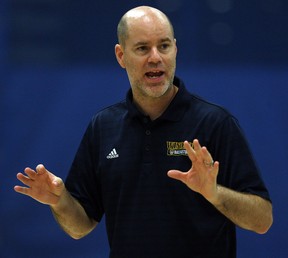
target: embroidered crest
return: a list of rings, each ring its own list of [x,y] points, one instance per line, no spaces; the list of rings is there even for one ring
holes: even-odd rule
[[[166,142],[167,148],[167,155],[170,156],[187,156],[187,152],[185,148],[184,147],[184,142],[176,142],[168,141]],[[191,146],[193,146],[192,143],[193,142],[189,142]]]

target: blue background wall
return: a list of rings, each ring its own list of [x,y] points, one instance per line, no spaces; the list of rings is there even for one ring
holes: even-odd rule
[[[284,0],[250,0],[234,1],[230,0],[126,1],[88,0],[84,1],[52,0],[43,1],[29,0],[0,0],[0,197],[0,257],[71,257],[107,257],[108,246],[103,223],[93,232],[82,240],[71,240],[55,223],[48,207],[37,203],[33,200],[14,192],[13,187],[17,183],[16,174],[28,166],[33,167],[41,163],[60,177],[65,178],[83,133],[91,116],[98,110],[123,98],[129,86],[125,71],[118,67],[114,54],[114,45],[116,41],[116,25],[122,14],[133,6],[145,4],[160,8],[168,14],[175,26],[178,48],[178,62],[177,73],[186,83],[190,90],[229,109],[239,120],[245,132],[271,194],[274,205],[274,224],[267,234],[261,235],[238,229],[238,257],[288,257],[287,235],[288,229],[287,151],[288,73],[288,3]]]

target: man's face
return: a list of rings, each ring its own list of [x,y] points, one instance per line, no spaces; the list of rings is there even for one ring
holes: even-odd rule
[[[125,42],[125,47],[118,45],[120,55],[116,53],[119,64],[126,69],[133,92],[134,99],[147,97],[152,98],[158,98],[164,95],[173,84],[173,80],[176,66],[176,54],[177,52],[176,43],[172,33],[171,28],[167,20],[148,16],[144,16],[140,19],[132,19],[128,24],[128,37]]]

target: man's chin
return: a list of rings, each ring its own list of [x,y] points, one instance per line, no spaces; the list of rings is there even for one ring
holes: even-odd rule
[[[165,95],[169,87],[170,86],[165,85],[161,84],[163,85],[160,85],[149,87],[146,89],[146,95],[153,98],[159,98]]]

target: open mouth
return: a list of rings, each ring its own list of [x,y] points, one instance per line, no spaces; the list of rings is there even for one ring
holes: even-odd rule
[[[161,77],[164,73],[165,72],[160,71],[156,71],[154,72],[148,72],[145,74],[148,78],[152,79]]]

